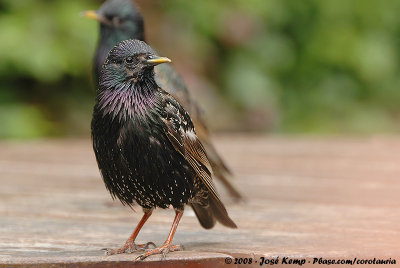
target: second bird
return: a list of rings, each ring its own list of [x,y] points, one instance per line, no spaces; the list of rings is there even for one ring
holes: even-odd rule
[[[97,50],[95,56],[94,65],[95,85],[99,82],[100,71],[109,51],[117,44],[122,41],[129,39],[133,39],[144,40],[144,23],[143,18],[132,0],[108,0],[96,11],[88,11],[84,13],[85,16],[97,20],[100,24],[100,35]],[[179,101],[179,102],[191,116],[197,134],[205,149],[211,165],[214,175],[224,184],[231,196],[237,199],[242,199],[243,196],[235,184],[232,174],[216,150],[210,138],[210,135],[203,118],[201,110],[198,105],[191,97],[180,75],[169,65],[160,65],[155,67],[155,77],[157,84]]]

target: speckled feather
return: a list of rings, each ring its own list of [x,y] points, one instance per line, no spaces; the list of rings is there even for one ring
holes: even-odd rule
[[[170,64],[163,64],[155,67],[155,76],[157,84],[179,101],[179,102],[191,116],[199,138],[205,147],[208,156],[214,173],[224,184],[227,188],[232,196],[239,199],[243,197],[235,185],[230,171],[217,152],[210,139],[209,132],[202,116],[203,112],[197,103],[191,97],[182,78],[174,69]],[[94,61],[95,84],[97,85],[100,74],[100,70],[108,53],[118,42],[132,38],[135,39],[144,40],[144,24],[143,19],[138,9],[134,4],[132,0],[107,0],[101,7],[97,13],[111,20],[118,17],[121,22],[118,26],[111,26],[100,23],[100,38]]]
[[[136,203],[148,210],[157,207],[166,208],[171,205],[177,209],[183,209],[185,204],[191,204],[196,207],[198,211],[205,210],[212,221],[213,217],[229,227],[236,227],[219,198],[212,180],[211,167],[204,149],[201,143],[196,136],[193,124],[188,114],[178,102],[169,94],[160,88],[155,81],[153,67],[140,67],[140,58],[153,57],[154,52],[146,43],[136,40],[128,40],[121,43],[112,50],[104,64],[94,110],[92,125],[93,146],[102,176],[108,190],[123,203],[129,205]],[[124,60],[131,55],[138,59],[134,65],[127,65]]]
[[[114,87],[105,87],[110,82],[102,83],[98,99],[94,111],[92,128],[94,147],[99,166],[105,183],[108,189],[114,197],[118,197],[124,204],[132,205],[135,201],[144,208],[151,208],[158,207],[165,208],[171,205],[176,208],[182,208],[194,195],[193,179],[196,174],[171,145],[165,134],[165,126],[161,117],[163,109],[163,96],[159,91],[155,82],[146,80],[135,83],[129,81]]]

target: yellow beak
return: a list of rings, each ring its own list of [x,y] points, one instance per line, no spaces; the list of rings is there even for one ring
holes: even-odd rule
[[[155,58],[146,60],[146,63],[150,65],[157,65],[163,63],[169,63],[172,61],[169,58],[165,57],[157,57]]]
[[[96,11],[92,10],[87,10],[89,11],[85,11],[81,13],[82,16],[92,19],[99,21],[102,19],[102,15],[101,17]]]
[[[108,19],[97,12],[98,11],[91,10],[87,11],[85,11],[81,13],[82,16],[95,20],[101,23],[101,24],[110,25],[113,23],[108,20]]]

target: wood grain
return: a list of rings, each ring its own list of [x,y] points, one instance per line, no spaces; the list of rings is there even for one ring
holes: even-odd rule
[[[170,253],[164,261],[160,256],[152,256],[143,263],[177,267],[186,263],[194,267],[207,267],[211,263],[216,267],[235,267],[224,265],[224,259],[228,256],[258,256],[322,257],[400,257],[400,164],[400,138],[383,136],[369,137],[280,137],[241,135],[216,136],[216,145],[236,174],[238,184],[247,197],[246,203],[234,204],[221,189],[221,184],[217,186],[231,216],[240,227],[236,230],[217,225],[213,230],[202,230],[190,208],[186,210],[173,242],[183,244],[186,251]],[[101,249],[108,247],[119,247],[124,243],[142,215],[140,207],[134,212],[112,200],[105,188],[99,174],[89,140],[44,140],[23,142],[9,141],[0,143],[0,265],[19,267],[33,265],[57,267],[66,264],[93,267],[112,265],[125,268],[137,254],[128,254],[106,257]],[[174,216],[174,211],[157,209],[138,236],[138,242],[154,241],[159,246],[165,240]]]

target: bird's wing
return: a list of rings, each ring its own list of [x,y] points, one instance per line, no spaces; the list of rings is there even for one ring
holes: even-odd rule
[[[155,67],[155,79],[160,88],[164,89],[176,99],[190,115],[196,130],[196,134],[204,147],[214,175],[225,185],[232,196],[238,199],[244,198],[237,186],[235,186],[235,181],[231,171],[219,154],[213,144],[210,138],[210,134],[205,123],[203,116],[203,112],[198,103],[191,96],[182,78],[170,64],[161,64]]]
[[[165,133],[175,150],[181,154],[194,170],[197,175],[207,188],[210,194],[209,199],[208,197],[210,207],[205,210],[210,210],[205,214],[198,214],[201,212],[206,212],[198,210],[195,206],[194,208],[201,223],[206,228],[211,228],[214,224],[213,220],[208,218],[212,214],[219,222],[228,227],[233,228],[237,228],[236,225],[228,215],[227,211],[220,198],[217,192],[214,184],[212,180],[211,166],[204,148],[202,144],[196,135],[192,121],[187,113],[177,101],[164,91],[163,97],[164,111],[162,119],[165,124]]]
[[[220,199],[212,179],[211,166],[204,148],[203,146],[197,137],[191,120],[188,114],[176,100],[169,95],[164,98],[165,112],[163,117],[163,121],[166,126],[166,135],[171,143],[177,151],[181,154],[194,170],[198,176],[208,189],[213,196],[219,200]]]

